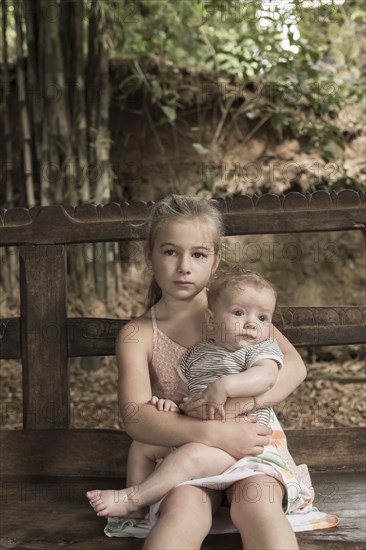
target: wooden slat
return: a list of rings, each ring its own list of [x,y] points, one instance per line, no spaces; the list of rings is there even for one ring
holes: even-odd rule
[[[69,318],[67,321],[68,343],[68,354],[70,357],[85,356],[110,355],[114,355],[115,351],[115,347],[116,337],[119,331],[129,320],[97,318]]]
[[[296,464],[306,463],[311,471],[324,472],[335,470],[351,471],[356,470],[365,470],[366,464],[365,460],[366,444],[366,428],[340,428],[318,429],[292,430],[285,431],[288,441],[288,446],[295,459]]]
[[[274,320],[279,328],[308,326],[329,326],[333,327],[351,325],[358,325],[366,323],[366,305],[357,306],[351,305],[330,305],[328,306],[281,306],[275,311]]]
[[[123,431],[113,430],[60,429],[56,430],[6,430],[1,432],[1,441],[2,471],[3,475],[25,475],[82,476],[99,477],[97,476],[122,477],[126,476],[126,460],[130,439]],[[366,428],[334,428],[328,429],[290,430],[286,432],[289,448],[297,464],[306,463],[313,472],[365,470],[365,450]],[[131,419],[136,420],[137,416]]]
[[[346,306],[279,307],[274,317],[274,322],[280,331],[296,346],[310,346],[366,343],[366,306]]]
[[[70,357],[104,355],[114,355],[116,338],[119,331],[128,321],[124,320],[104,319],[79,319],[76,318],[68,320],[68,326],[70,331],[68,342],[68,353]],[[302,326],[285,328],[281,332],[297,347],[351,344],[366,343],[366,334],[365,325],[351,325],[349,326],[331,327]]]
[[[14,318],[4,318],[0,319],[0,359],[17,359],[21,358],[20,335],[20,320],[19,316]]]
[[[120,477],[126,477],[126,465],[128,448],[131,440],[124,431],[112,430],[60,429],[55,430],[4,430],[0,431],[1,449],[1,475],[71,476],[84,476],[97,477],[101,476]]]
[[[320,209],[332,208],[332,200],[333,196],[327,192],[323,190],[320,190],[313,193],[310,198],[310,208],[319,210]]]
[[[297,346],[341,345],[362,343],[366,343],[366,307],[350,306],[321,306],[319,307],[279,307],[275,319],[275,324],[293,344]],[[69,318],[67,322],[68,344],[68,357],[102,355],[113,355],[115,351],[115,340],[119,331],[129,320],[97,318]],[[0,335],[0,359],[20,358],[19,330],[20,325],[18,317],[13,319],[0,319],[1,330]]]
[[[23,373],[23,410],[24,428],[46,428],[67,427],[69,423],[69,392],[66,321],[66,264],[64,246],[41,246],[37,247],[20,247],[20,286],[21,308],[21,338]]]
[[[95,242],[104,242],[136,238],[134,239],[143,239],[143,232],[141,227],[133,227],[130,222],[123,219],[117,221],[113,218],[102,221],[98,218],[91,220],[87,215],[84,210],[79,210],[84,214],[79,218],[72,217],[61,205],[42,207],[35,212],[35,217],[31,223],[15,226],[13,225],[0,227],[0,244],[3,246],[12,243],[36,245]]]
[[[141,549],[144,540],[128,538],[124,539],[116,538],[112,539],[103,534],[105,520],[96,517],[85,496],[86,491],[94,487],[94,484],[103,489],[114,488],[118,480],[101,478],[95,479],[84,478],[46,477],[39,478],[12,476],[1,479],[1,496],[0,549],[16,548],[22,550],[66,550],[100,550],[104,549],[133,550]]]
[[[366,327],[365,323],[366,307],[349,306],[323,307],[301,308],[302,307],[280,308],[275,323],[281,332],[297,347],[306,346],[335,345],[366,343]],[[68,357],[87,356],[110,355],[115,354],[115,340],[119,331],[129,320],[97,318],[69,318],[67,322],[68,344]],[[19,318],[12,319],[0,319],[0,359],[20,358],[20,327]]]
[[[366,307],[350,306],[329,306],[327,307],[279,307],[275,320],[276,325],[292,343],[299,347],[307,346],[353,344],[366,342]],[[68,344],[68,356],[73,357],[79,356],[106,355],[113,355],[115,351],[115,340],[119,331],[129,320],[97,318],[69,318],[67,322]],[[0,359],[20,358],[20,323],[19,318],[7,319],[9,318],[0,319]]]
[[[366,226],[366,211],[364,201],[364,193],[347,190],[338,194],[333,193],[317,192],[312,195],[304,195],[292,193],[287,196],[268,194],[257,197],[244,196],[219,200],[218,204],[223,213],[227,235],[272,234],[361,229]],[[4,225],[0,226],[0,246],[27,244],[61,244],[112,241],[144,238],[144,228],[143,223],[148,217],[150,205],[142,202],[129,204],[112,203],[103,207],[85,204],[79,206],[75,209],[58,205],[34,208],[28,211],[24,209],[10,209],[3,214]]]
[[[366,342],[366,307],[350,306],[330,306],[326,307],[279,307],[275,320],[276,325],[295,346],[306,346],[335,345]],[[115,351],[115,340],[119,331],[128,320],[97,318],[69,318],[67,322],[68,332],[68,353],[70,357],[98,355],[113,355]],[[130,337],[134,337],[132,326]]]
[[[366,223],[366,211],[360,208],[355,210],[339,209],[337,211],[327,210],[320,211],[314,210],[298,211],[286,212],[282,211],[274,212],[256,212],[249,214],[232,214],[225,218],[226,235],[246,235],[269,234],[312,232],[350,230],[363,227]]]
[[[366,342],[366,330],[365,325],[360,325],[356,326],[328,327],[315,327],[311,326],[293,327],[286,328],[283,333],[290,341],[296,347],[321,346],[327,346],[349,344],[361,344]]]

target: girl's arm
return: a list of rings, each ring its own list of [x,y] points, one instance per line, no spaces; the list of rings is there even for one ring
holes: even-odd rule
[[[279,370],[277,380],[274,386],[268,391],[257,397],[257,401],[259,405],[275,405],[286,399],[289,395],[293,393],[306,377],[307,373],[305,365],[301,357],[295,348],[283,334],[274,326],[274,337],[277,341],[284,356],[283,367]]]
[[[225,403],[228,398],[259,396],[273,387],[278,377],[278,366],[277,362],[271,359],[261,359],[253,364],[249,369],[241,373],[228,375],[223,377],[208,385],[204,393],[211,390],[216,386],[218,389],[217,394],[221,394],[222,399],[217,402]]]
[[[299,386],[306,376],[306,368],[299,354],[294,347],[289,341],[277,328],[273,327],[274,331],[273,337],[276,339],[284,356],[283,367],[279,370],[276,382],[272,388],[256,397],[258,406],[271,406],[279,403],[288,397]],[[212,418],[212,410],[205,406],[208,402],[203,402],[197,395],[185,401],[180,407],[185,414],[196,418],[207,419]],[[253,398],[236,397],[227,399],[225,407],[226,419],[237,416],[237,415],[250,412],[253,408]]]
[[[126,431],[132,438],[142,442],[158,445],[169,446],[179,446],[189,442],[200,442],[210,446],[218,447],[237,457],[260,454],[267,443],[271,430],[263,426],[250,422],[246,419],[234,419],[230,422],[213,421],[208,423],[182,415],[167,412],[163,414],[148,403],[152,396],[148,364],[151,353],[151,345],[152,337],[150,320],[139,319],[128,324],[120,331],[117,342],[116,351],[119,370],[119,398],[120,408]]]
[[[278,374],[278,364],[275,360],[263,358],[257,361],[246,371],[239,373],[226,375],[209,384],[205,390],[200,393],[195,405],[206,407],[206,414],[205,418],[209,420],[220,419],[224,420],[226,417],[226,409],[225,404],[229,398],[248,398],[260,395],[272,388],[276,381]],[[242,413],[239,409],[236,416]],[[231,402],[230,409],[233,406]]]

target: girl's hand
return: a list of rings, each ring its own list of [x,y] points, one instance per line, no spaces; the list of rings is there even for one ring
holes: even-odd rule
[[[149,404],[154,405],[157,410],[167,412],[171,412],[180,413],[179,407],[172,401],[168,399],[158,398],[157,396],[153,396],[149,402]]]
[[[255,416],[247,416],[243,417],[238,417],[229,421],[212,423],[210,422],[205,425],[209,428],[214,424],[213,428],[217,438],[215,446],[221,448],[236,458],[241,458],[247,456],[256,456],[263,453],[265,446],[269,444],[270,438],[272,431],[269,427],[263,425],[255,422]]]

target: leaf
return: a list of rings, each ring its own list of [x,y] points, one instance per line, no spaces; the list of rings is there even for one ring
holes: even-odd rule
[[[331,55],[335,62],[336,63],[341,65],[345,65],[345,57],[343,53],[340,49],[333,48],[331,52]]]
[[[211,151],[203,146],[199,143],[192,143],[192,145],[196,152],[200,155],[206,155],[211,153]]]
[[[120,83],[119,88],[121,90],[123,90],[127,85],[127,92],[133,88],[133,87],[131,87],[130,83],[134,81],[138,82],[139,81],[139,77],[138,76],[133,74],[127,77]],[[135,87],[137,87],[137,83],[136,85]]]
[[[340,29],[338,24],[334,21],[330,23],[328,29],[328,33],[330,37],[339,36]]]
[[[161,99],[163,94],[162,88],[157,80],[152,80],[151,83],[152,88],[154,96],[159,99]]]
[[[162,109],[164,113],[170,122],[174,122],[176,118],[176,111],[174,107],[166,106],[162,106]]]

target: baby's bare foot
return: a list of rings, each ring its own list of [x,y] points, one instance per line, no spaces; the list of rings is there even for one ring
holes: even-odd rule
[[[139,507],[137,498],[136,497],[136,487],[128,487],[130,488],[119,490],[96,490],[87,492],[86,496],[98,516],[103,517],[127,517],[139,519],[145,517],[146,513],[146,509]]]

